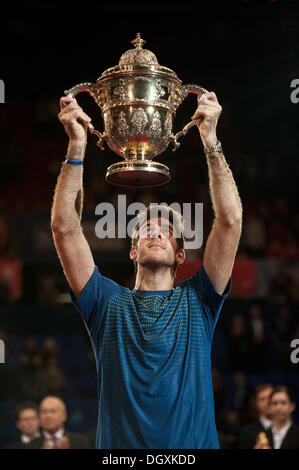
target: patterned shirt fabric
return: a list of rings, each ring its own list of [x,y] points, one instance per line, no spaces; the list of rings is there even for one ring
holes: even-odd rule
[[[96,361],[98,377],[98,422],[96,447],[100,449],[201,449],[220,448],[215,424],[210,355],[213,332],[223,303],[231,288],[231,279],[222,296],[216,292],[203,266],[194,276],[173,289],[165,291],[150,291],[130,290],[101,275],[96,266],[79,300],[75,299],[70,290],[70,298],[82,317],[90,337]]]

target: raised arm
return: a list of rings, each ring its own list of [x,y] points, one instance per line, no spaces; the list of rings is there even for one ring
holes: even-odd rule
[[[208,238],[204,254],[203,264],[205,269],[215,288],[218,293],[222,294],[226,286],[231,275],[241,232],[242,222],[242,206],[236,185],[231,171],[222,152],[216,151],[212,151],[217,142],[216,129],[218,119],[222,109],[214,92],[210,92],[199,99],[197,110],[192,119],[198,120],[198,127],[206,153],[209,175],[209,181],[210,191],[215,217],[213,226]]]
[[[83,165],[77,165],[69,164],[64,162],[62,166],[55,190],[51,216],[51,225],[55,246],[64,271],[74,295],[79,298],[83,290],[94,270],[94,261],[88,244],[81,227],[81,221],[83,194]],[[85,153],[87,134],[87,125],[90,119],[78,105],[74,98],[66,97],[62,97],[60,101],[61,110],[58,116],[63,125],[70,139],[66,158],[72,160],[83,160]]]

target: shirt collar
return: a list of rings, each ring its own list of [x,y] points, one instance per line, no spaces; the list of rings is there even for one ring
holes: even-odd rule
[[[64,433],[64,428],[60,428],[56,433],[52,434],[48,432],[45,430],[43,430],[43,434],[46,439],[50,439],[54,438],[54,437],[58,439],[62,437],[63,437]]]
[[[133,290],[132,288],[132,293],[138,296],[142,296],[142,297],[146,296],[159,295],[166,296],[173,292],[174,290],[174,288],[167,290],[157,290],[153,291],[149,290],[138,290],[134,288]]]
[[[40,437],[40,432],[36,432],[33,437],[30,437],[26,435],[22,434],[20,437],[21,441],[25,444],[27,444],[32,441],[32,440],[37,438]]]
[[[293,423],[289,423],[284,427],[279,430],[279,431],[275,428],[273,424],[272,424],[271,428],[273,436],[278,435],[283,438],[287,433],[292,424]]]
[[[261,416],[260,415],[259,420],[264,428],[265,429],[267,430],[272,425],[272,421],[263,416]]]

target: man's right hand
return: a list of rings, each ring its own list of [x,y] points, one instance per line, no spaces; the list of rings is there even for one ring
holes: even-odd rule
[[[60,106],[61,110],[58,117],[64,127],[66,132],[70,139],[70,141],[78,146],[83,145],[81,146],[86,146],[88,122],[90,124],[91,119],[82,109],[78,104],[75,98],[66,96],[61,98],[60,99]]]

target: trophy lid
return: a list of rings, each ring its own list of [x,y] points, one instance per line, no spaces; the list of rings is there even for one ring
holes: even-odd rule
[[[166,67],[159,65],[158,61],[154,53],[147,49],[143,49],[143,45],[147,42],[141,38],[140,33],[137,33],[136,39],[132,40],[131,42],[134,46],[134,48],[128,50],[121,55],[118,65],[110,68],[103,72],[101,78],[105,78],[109,75],[121,72],[125,72],[137,70],[152,71],[162,72],[163,73],[171,76],[177,78],[176,74],[170,69]]]
[[[143,45],[147,42],[141,38],[140,33],[137,33],[136,39],[130,42],[135,46],[135,49],[131,49],[122,54],[119,62],[119,66],[128,65],[159,65],[156,57],[154,53],[146,49],[143,49]]]

